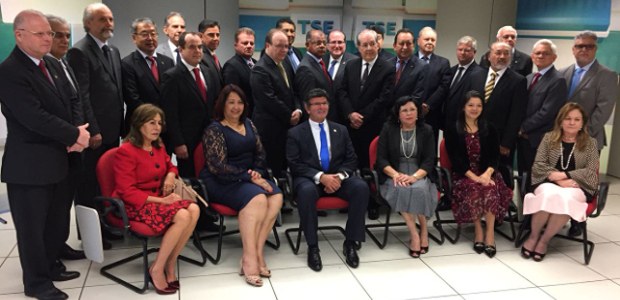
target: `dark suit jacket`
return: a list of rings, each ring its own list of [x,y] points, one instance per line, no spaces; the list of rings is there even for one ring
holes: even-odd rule
[[[185,65],[181,62],[161,76],[161,100],[162,107],[166,115],[166,127],[167,131],[165,136],[167,151],[174,151],[174,148],[181,145],[186,145],[189,151],[193,151],[196,145],[200,142],[203,131],[210,122],[212,118],[214,104],[216,100],[216,95],[210,87],[214,82],[208,75],[201,64],[201,71],[207,82],[207,105],[202,99],[195,80],[190,72]]]
[[[388,177],[382,170],[389,165],[398,170],[400,162],[401,138],[399,126],[388,120],[385,124],[379,136],[375,169],[379,177],[379,183],[384,183]],[[436,157],[436,153],[432,128],[427,124],[422,123],[416,127],[416,143],[418,150],[418,162],[419,168],[425,170],[429,179],[435,183],[436,177],[435,173]]]
[[[498,133],[500,145],[513,150],[520,126],[525,116],[528,101],[527,84],[527,80],[522,76],[508,68],[500,78],[492,92],[488,101],[484,106],[483,113],[488,121],[494,126]],[[472,87],[483,95],[487,77],[488,69],[472,75]]]
[[[536,147],[540,142],[544,134],[553,129],[554,121],[557,114],[566,101],[568,92],[565,80],[557,70],[552,66],[537,82],[535,86],[529,90],[529,98],[526,112],[526,116],[521,126],[522,131],[527,135],[531,146]],[[527,75],[528,90],[532,82],[534,74]]]
[[[424,94],[425,77],[428,73],[429,65],[420,60],[416,56],[412,56],[402,71],[399,82],[395,84],[393,90],[392,103],[388,106],[391,108],[397,99],[403,96],[410,96],[421,100]],[[398,57],[394,57],[388,61],[396,72],[396,68]]]
[[[320,88],[324,90],[328,93],[328,99],[330,102],[330,107],[328,117],[329,120],[333,120],[335,112],[331,105],[336,97],[333,88],[333,84],[331,78],[328,78],[329,74],[325,75],[321,66],[312,55],[307,54],[302,60],[295,75],[294,87],[297,98],[303,101],[309,91],[315,88]],[[327,71],[327,64],[326,66],[326,73]]]
[[[310,123],[306,121],[293,128],[288,131],[286,146],[286,155],[293,178],[294,177],[304,177],[313,181],[313,177],[319,172],[323,172],[316,146],[311,130]],[[328,121],[330,144],[330,159],[329,168],[326,173],[331,174],[342,172],[352,175],[357,167],[357,158],[347,130],[344,126],[334,122]]]
[[[210,51],[204,49],[203,53],[203,57],[201,61],[201,69],[205,67],[206,72],[210,78],[214,80],[210,80],[211,84],[208,88],[215,92],[216,98],[223,87],[224,80],[223,79],[222,70],[217,68],[215,61]],[[219,56],[218,59],[219,61]]]
[[[71,123],[76,126],[82,125],[86,123],[84,105],[80,98],[79,87],[72,70],[65,61],[62,62],[67,69],[70,78],[68,78],[60,61],[50,54],[49,54],[44,57],[48,68],[55,68],[50,72],[57,74],[57,78],[54,79],[60,83],[55,86],[60,94],[71,103]],[[75,85],[75,88],[71,83],[72,81]]]
[[[110,66],[102,51],[92,37],[88,33],[84,38],[79,41],[68,51],[67,56],[68,61],[74,72],[79,85],[82,101],[89,102],[96,120],[88,120],[90,136],[101,133],[104,144],[114,144],[118,143],[123,125],[124,107],[123,100],[121,79],[122,77],[120,55],[118,50],[115,46],[110,46],[113,66]]]
[[[288,57],[288,53],[287,56],[283,61],[283,65],[287,72],[292,74],[293,77],[296,72],[297,71],[293,69],[292,66],[290,59]],[[302,51],[293,46],[289,47],[293,50],[293,52],[300,62],[300,64],[303,57],[303,56],[301,52]],[[265,54],[265,49],[263,49],[260,54],[260,58],[262,58]],[[291,82],[294,80],[290,78]]]
[[[248,116],[251,118],[254,107],[254,102],[252,92],[252,88],[250,84],[250,80],[251,70],[247,64],[245,59],[236,53],[235,55],[228,60],[224,65],[222,71],[224,85],[233,84],[237,85],[244,91],[248,105]],[[252,60],[256,65],[257,61],[252,58]]]
[[[445,144],[452,167],[452,171],[457,173],[463,175],[470,169],[470,162],[465,143],[465,136],[457,133],[456,124],[445,131]],[[486,134],[479,132],[480,138],[480,149],[479,168],[483,173],[489,166],[497,170],[499,162],[499,142],[497,132],[492,124],[488,123],[488,130]]]
[[[172,59],[160,53],[156,57],[156,62],[160,81],[156,82],[148,65],[146,60],[137,49],[122,59],[122,71],[123,93],[125,103],[127,107],[126,120],[127,125],[130,121],[131,115],[138,106],[145,103],[151,103],[161,107],[160,96],[160,85],[162,75],[168,70],[174,67],[174,63]]]
[[[512,59],[510,67],[511,69],[524,77],[532,73],[533,65],[530,55],[529,55],[516,49],[512,56]],[[490,62],[488,61],[489,51],[488,51],[481,57],[480,66],[488,69],[490,66]]]
[[[54,81],[53,86],[42,72],[29,57],[24,54],[19,48],[15,47],[9,56],[0,65],[0,96],[1,110],[6,119],[8,133],[3,156],[1,178],[3,182],[17,184],[44,185],[57,183],[66,178],[69,168],[69,158],[66,147],[75,144],[80,131],[72,123],[72,110],[70,101],[64,97],[55,86],[61,86],[65,84],[56,66],[48,67],[49,72]]]
[[[344,52],[340,61],[339,66],[335,75],[332,81],[333,85],[333,89],[335,98],[330,102],[330,114],[333,110],[334,114],[330,120],[337,122],[344,125],[347,123],[342,117],[342,113],[339,102],[338,93],[340,87],[342,83],[344,77],[344,73],[345,65],[350,61],[358,57],[348,52]],[[328,70],[329,70],[330,60],[330,54],[328,53],[323,56],[323,60],[325,63]]]
[[[444,74],[446,74],[450,68],[449,60],[434,53],[430,57],[427,72],[425,75],[424,92],[422,99],[423,103],[429,104],[429,113],[424,117],[426,122],[431,125],[435,129],[439,128],[441,124],[441,105],[438,103],[428,103],[428,100],[441,84]],[[419,57],[418,52],[415,52],[412,56]],[[434,104],[436,106],[431,106],[430,104]]]

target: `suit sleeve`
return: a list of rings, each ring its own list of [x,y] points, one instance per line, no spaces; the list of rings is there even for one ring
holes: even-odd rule
[[[222,69],[222,74],[224,82],[224,85],[233,84],[240,86],[241,79],[238,73],[235,69],[235,66],[230,61],[225,63]]]
[[[67,54],[67,60],[73,71],[78,82],[81,99],[84,103],[84,108],[86,120],[89,124],[88,130],[91,134],[91,136],[101,133],[100,129],[92,108],[92,104],[90,98],[90,65],[89,58],[85,55],[81,49],[75,48],[70,48]]]
[[[187,144],[186,143],[181,132],[179,117],[179,101],[178,97],[182,94],[179,87],[179,83],[177,78],[165,72],[162,77],[162,88],[161,90],[162,108],[166,116],[166,124],[168,144],[173,147],[172,151],[174,151],[174,147]]]
[[[261,66],[257,65],[252,70],[250,78],[250,84],[252,87],[252,92],[254,100],[256,106],[259,106],[281,122],[288,125],[290,122],[292,111],[279,97],[276,93],[273,80],[268,73],[268,71]],[[294,98],[292,102],[296,102]]]
[[[502,134],[502,138],[500,142],[500,145],[507,148],[512,149],[515,144],[518,133],[526,111],[528,101],[527,80],[519,75],[520,79],[514,89],[511,101],[510,110],[507,115],[509,119],[507,120],[506,125]]]
[[[597,94],[594,98],[596,102],[595,107],[588,121],[589,123],[588,129],[591,136],[597,136],[600,131],[604,130],[604,125],[610,117],[616,101],[619,97],[618,75],[614,72],[609,70],[602,70],[600,73],[600,78],[596,92]],[[604,145],[598,145],[600,150]]]
[[[300,65],[295,75],[294,85],[297,96],[297,98],[303,100],[309,91],[313,88],[319,86],[316,78],[308,67],[304,65]]]
[[[286,148],[286,156],[288,163],[290,169],[293,177],[304,177],[309,179],[314,182],[314,176],[319,172],[323,171],[318,169],[313,168],[306,164],[304,160],[308,158],[303,157],[302,153],[302,149],[307,148],[307,143],[302,143],[301,138],[297,133],[300,130],[294,130],[298,127],[294,127],[288,131],[287,135]]]
[[[142,98],[141,100],[138,88],[138,80],[137,75],[132,65],[125,61],[121,61],[122,79],[122,83],[123,95],[124,101],[127,107],[127,111],[134,111],[139,105],[143,103]],[[144,77],[142,80],[146,80]]]
[[[346,65],[344,70],[343,75],[342,81],[338,91],[337,90],[339,108],[341,109],[342,117],[347,124],[349,120],[349,116],[354,110],[351,101],[349,93],[349,86],[350,68],[346,67],[349,65]]]
[[[565,80],[562,78],[555,81],[547,90],[540,109],[536,111],[533,115],[527,116],[521,127],[524,132],[527,133],[531,132],[545,126],[549,120],[554,120],[558,112],[566,101],[568,92]]]
[[[353,174],[353,172],[358,168],[358,163],[357,156],[348,132],[347,128],[343,126],[343,127],[340,131],[343,135],[342,143],[344,144],[345,150],[345,156],[344,161],[342,165],[339,170],[339,172],[345,171],[349,174]]]

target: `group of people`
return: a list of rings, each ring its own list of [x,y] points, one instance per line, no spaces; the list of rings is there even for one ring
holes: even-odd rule
[[[205,18],[195,31],[188,31],[181,13],[171,12],[165,19],[163,30],[168,39],[160,44],[155,21],[140,17],[132,22],[132,39],[137,49],[122,59],[118,50],[108,42],[114,32],[114,16],[106,4],[94,3],[85,7],[83,23],[87,35],[69,47],[71,33],[66,20],[31,10],[21,11],[14,20],[15,49],[0,66],[0,100],[8,129],[2,171],[15,223],[25,294],[40,299],[67,299],[67,295],[52,283],[77,278],[81,274],[66,269],[60,260],[67,251],[71,202],[92,207],[99,192],[95,170],[100,156],[117,146],[114,195],[124,200],[129,219],[144,223],[163,236],[161,247],[148,272],[158,294],[172,294],[181,289],[176,270],[177,257],[194,230],[201,212],[197,204],[174,193],[174,178],[195,176],[194,152],[202,146],[205,163],[199,174],[206,183],[209,199],[238,211],[243,252],[239,271],[249,285],[260,286],[272,275],[263,254],[264,245],[283,203],[282,190],[266,173],[269,167],[277,179],[290,172],[302,228],[308,247],[308,266],[315,271],[323,269],[317,235],[318,222],[316,203],[322,196],[336,196],[350,203],[342,251],[348,266],[359,267],[358,244],[365,241],[365,218],[378,218],[378,203],[356,170],[369,167],[372,159],[379,176],[379,195],[403,217],[410,233],[409,254],[416,259],[430,251],[427,224],[438,203],[436,164],[439,130],[443,132],[453,172],[452,209],[457,222],[475,224],[474,251],[493,257],[496,253],[493,225],[503,219],[513,195],[499,169],[502,164],[511,166],[517,151],[520,172],[531,174],[532,192],[525,197],[524,212],[532,215],[531,235],[520,250],[523,257],[543,260],[549,240],[570,220],[585,221],[585,206],[597,189],[598,154],[605,144],[604,127],[618,95],[617,74],[596,62],[597,36],[588,30],[575,36],[573,48],[576,63],[558,72],[553,65],[558,53],[554,42],[544,39],[535,43],[530,56],[515,49],[517,31],[509,26],[502,27],[479,66],[474,60],[478,41],[466,35],[456,42],[457,64],[450,68],[448,60],[434,53],[438,34],[427,26],[417,36],[408,28],[399,29],[394,38],[394,54],[383,49],[383,28],[372,26],[356,34],[357,54],[347,53],[345,32],[308,30],[305,56],[293,45],[297,29],[293,21],[284,17],[265,35],[265,48],[259,60],[254,59],[255,31],[243,26],[234,35],[235,55],[222,65],[217,53],[220,42],[220,24]],[[376,157],[370,157],[369,144],[378,136]]]

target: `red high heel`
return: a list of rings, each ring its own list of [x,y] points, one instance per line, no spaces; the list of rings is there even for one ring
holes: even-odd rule
[[[153,269],[149,268],[149,280],[150,282],[153,286],[157,294],[162,295],[167,295],[176,293],[177,289],[172,288],[169,286],[163,289],[159,289],[154,283],[152,275],[152,270]]]

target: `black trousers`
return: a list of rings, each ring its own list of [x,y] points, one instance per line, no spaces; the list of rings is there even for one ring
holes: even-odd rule
[[[50,275],[61,248],[65,244],[67,229],[66,222],[68,218],[71,196],[74,191],[70,183],[70,177],[68,177],[56,184],[40,185],[30,185],[7,183],[7,189],[11,213],[15,224],[18,248],[23,275],[24,292],[29,293],[38,293],[53,287]]]
[[[349,202],[348,213],[348,217],[345,230],[346,240],[353,241],[365,241],[365,214],[368,203],[369,191],[368,186],[360,177],[350,177],[342,182],[340,189],[332,194],[325,193],[323,185],[317,185],[310,179],[304,177],[294,178],[294,182],[297,198],[298,210],[300,218],[300,222],[308,245],[318,245],[317,231],[318,223],[316,203],[321,196],[337,196]]]

